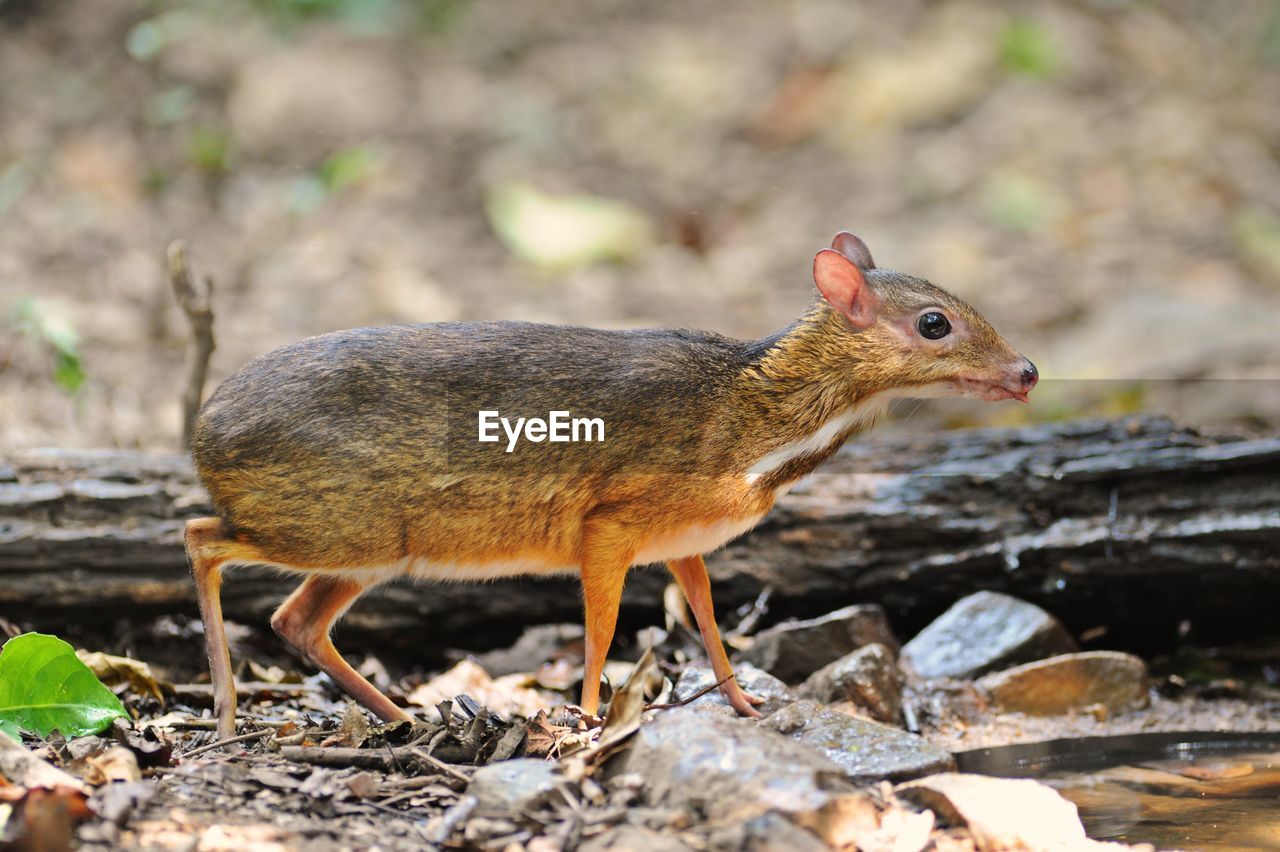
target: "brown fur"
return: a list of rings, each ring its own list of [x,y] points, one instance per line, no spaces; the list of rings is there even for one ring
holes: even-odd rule
[[[599,670],[610,642],[625,574],[645,549],[700,525],[748,523],[769,511],[778,489],[814,469],[864,424],[854,423],[826,445],[811,449],[758,479],[744,476],[762,458],[811,434],[861,400],[961,378],[998,382],[1022,360],[973,309],[925,281],[879,270],[862,270],[879,306],[875,325],[855,333],[844,316],[820,301],[791,327],[760,341],[737,341],[707,333],[664,330],[617,332],[516,323],[441,324],[346,331],[303,340],[257,359],[225,382],[201,410],[192,440],[195,466],[225,524],[221,536],[204,533],[189,549],[194,564],[216,572],[231,563],[263,562],[319,576],[342,576],[341,606],[307,605],[324,618],[299,641],[315,642],[363,588],[419,565],[433,578],[466,577],[468,566],[491,565],[494,572],[577,570],[583,581],[588,663],[583,705],[594,711]],[[542,416],[554,408],[606,421],[603,443],[520,443],[513,452],[476,441],[476,415],[480,409],[496,409],[506,416]],[[914,312],[931,306],[945,309],[958,329],[954,340],[925,346],[912,343]],[[699,552],[670,556],[682,587],[701,589]],[[341,658],[316,661],[354,693],[364,692],[340,667]],[[725,692],[744,713],[751,702],[731,682]],[[700,622],[710,617],[709,593],[697,602]],[[703,636],[716,643],[713,618]],[[298,620],[285,604],[283,623]]]

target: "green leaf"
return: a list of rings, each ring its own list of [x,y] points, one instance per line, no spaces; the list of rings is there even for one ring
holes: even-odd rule
[[[1232,238],[1237,247],[1246,258],[1277,278],[1280,278],[1280,216],[1264,209],[1255,207],[1242,211],[1234,217],[1232,224]]]
[[[92,672],[78,657],[70,645],[57,637],[36,633],[26,633],[9,640],[0,650],[0,729],[15,737],[19,728],[45,736],[56,729],[69,738],[98,733],[107,728],[114,719],[127,716],[122,703]]]
[[[1013,18],[1006,25],[1000,37],[999,51],[1001,64],[1007,72],[1039,79],[1055,77],[1063,67],[1063,59],[1061,49],[1051,33],[1038,23],[1022,18]]]
[[[493,188],[486,200],[486,212],[497,235],[516,255],[533,264],[554,269],[567,269],[601,261],[630,260],[648,246],[652,239],[652,227],[647,217],[630,205],[613,199],[584,195],[552,195],[522,183],[510,183]]]
[[[223,130],[207,126],[201,126],[192,130],[187,141],[187,156],[190,163],[202,171],[212,175],[223,174],[230,171],[232,154],[232,140],[230,134]]]
[[[16,325],[22,333],[42,348],[47,347],[52,353],[52,378],[59,387],[68,393],[73,393],[83,385],[86,379],[86,372],[78,352],[78,336],[70,322],[53,307],[40,300],[28,298],[19,302],[15,311]]]
[[[54,381],[60,388],[68,393],[75,393],[83,384],[86,377],[81,360],[76,354],[59,351],[55,355],[55,361],[53,373]]]
[[[1030,233],[1043,230],[1061,217],[1064,207],[1063,199],[1052,186],[1033,176],[1007,171],[998,171],[988,176],[981,187],[981,200],[987,217],[996,224],[1010,230]]]
[[[376,152],[367,147],[357,146],[337,151],[321,167],[318,178],[328,192],[335,193],[363,182],[377,171],[379,158]]]

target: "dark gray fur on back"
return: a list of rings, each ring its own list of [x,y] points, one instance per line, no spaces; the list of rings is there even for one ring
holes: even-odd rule
[[[699,436],[698,422],[718,409],[714,404],[756,352],[742,342],[709,333],[685,330],[614,331],[511,322],[405,325],[342,331],[298,341],[255,359],[223,383],[204,406],[194,435],[193,454],[201,470],[303,462],[356,463],[376,468],[393,458],[402,465],[407,451],[427,469],[514,471],[534,462],[543,469],[605,471],[652,449],[651,441],[666,442],[654,459],[669,457],[673,444],[692,450]],[[507,455],[505,435],[498,444],[477,441],[477,414],[481,410],[497,410],[505,417],[546,417],[550,410],[567,410],[575,417],[602,417],[607,437],[603,444],[521,443]]]

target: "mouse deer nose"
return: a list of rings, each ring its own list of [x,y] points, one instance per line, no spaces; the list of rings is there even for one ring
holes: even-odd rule
[[[1039,375],[1036,366],[1027,359],[1026,365],[1022,371],[1021,376],[1022,382],[1028,392],[1034,388],[1038,382]]]

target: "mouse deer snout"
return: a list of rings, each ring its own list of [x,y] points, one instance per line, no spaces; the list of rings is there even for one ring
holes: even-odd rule
[[[1005,368],[1004,379],[999,383],[1000,389],[997,393],[997,398],[1004,398],[1015,399],[1024,403],[1028,402],[1028,394],[1037,386],[1039,379],[1039,373],[1037,367],[1028,359],[1024,356],[1018,355],[1018,359]]]
[[[1038,370],[1034,363],[1029,360],[1024,358],[1025,365],[1022,370],[1021,375],[1022,384],[1025,392],[1031,391],[1038,384],[1039,376]]]

